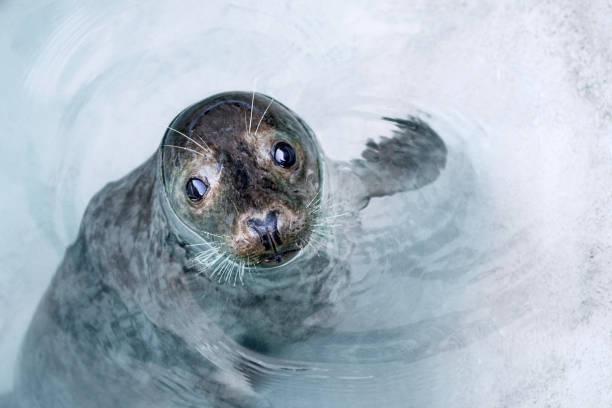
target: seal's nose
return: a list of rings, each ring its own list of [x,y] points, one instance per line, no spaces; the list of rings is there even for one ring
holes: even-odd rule
[[[265,249],[268,250],[273,249],[275,253],[277,251],[276,247],[282,244],[281,238],[277,228],[278,212],[276,211],[271,211],[266,214],[265,219],[257,218],[252,218],[247,221],[247,226],[252,230],[256,232],[260,238]]]

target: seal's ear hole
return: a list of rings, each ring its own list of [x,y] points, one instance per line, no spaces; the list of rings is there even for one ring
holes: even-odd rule
[[[292,146],[285,142],[278,142],[273,149],[273,157],[276,164],[284,168],[290,168],[295,164],[296,160],[296,154]]]
[[[208,187],[204,181],[198,178],[190,178],[186,185],[186,193],[188,197],[191,201],[198,202],[202,200],[208,188]]]

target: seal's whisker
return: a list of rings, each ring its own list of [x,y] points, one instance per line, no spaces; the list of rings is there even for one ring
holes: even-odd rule
[[[338,219],[341,217],[345,217],[356,213],[349,211],[340,213],[330,210],[320,217],[328,220],[331,219]]]
[[[323,232],[317,231],[313,231],[313,232],[310,237],[310,239],[316,242],[317,242],[318,239],[319,241],[323,240],[327,241],[331,234],[327,234]]]
[[[274,100],[273,98],[270,98],[270,101],[266,108],[261,116],[256,128],[255,135],[256,138],[257,136],[258,129],[267,112],[271,105]]]
[[[197,255],[195,259],[200,262],[205,262],[212,258],[212,257],[218,253],[216,249],[212,248],[211,249],[203,251],[202,251]]]
[[[212,153],[212,150],[204,140],[201,135],[196,135],[199,140],[203,143],[206,148],[206,150],[209,154]]]
[[[212,267],[212,273],[208,275],[210,279],[214,279],[213,278],[218,271],[217,263],[223,258],[223,254],[218,254],[218,255],[214,260],[209,266],[211,269]]]
[[[196,257],[196,258],[201,257],[202,257],[209,254],[215,253],[217,252],[216,249],[211,247],[211,248],[204,249],[200,251]]]
[[[341,219],[338,217],[319,217],[311,224],[314,225],[335,226],[339,226],[343,224],[346,219]]]
[[[312,242],[309,242],[304,248],[303,250],[311,256],[316,254],[323,250],[324,250],[323,246],[320,244]]]
[[[214,252],[213,254],[209,254],[198,259],[196,259],[201,266],[206,267],[213,265],[217,260],[216,258],[213,263],[209,263],[210,259],[212,259],[214,256]],[[201,273],[197,274],[200,275]]]
[[[223,282],[224,283],[228,280],[224,279],[227,275],[227,273],[229,269],[230,264],[227,258],[227,256],[223,261],[220,274],[219,273],[218,282],[219,283]]]
[[[241,262],[241,267],[239,273],[240,284],[244,286],[244,280],[243,280],[245,268],[245,263],[243,262]]]
[[[233,280],[233,285],[235,288],[236,284],[236,281],[238,273],[238,271],[236,269],[239,267],[234,263],[233,262],[233,267],[232,274],[234,279]]]
[[[208,278],[212,280],[213,280],[218,271],[218,269],[216,266],[212,269],[212,273],[208,274]]]
[[[191,141],[201,148],[202,150],[210,152],[210,148],[206,145],[206,143],[202,141],[206,147],[203,146],[196,141],[192,138],[181,132],[171,127],[169,127],[167,128],[175,132]]]
[[[184,246],[189,247],[207,246],[211,246],[213,244],[211,243],[201,243],[199,244],[187,244]]]
[[[215,234],[203,231],[198,232],[202,234],[203,234],[222,239],[229,238],[230,236],[226,234],[221,235],[217,234]],[[203,243],[193,244],[187,244],[184,246],[199,246],[210,245],[213,243],[209,242],[201,242]]]
[[[320,211],[324,208],[328,210],[331,210],[336,208],[335,206],[336,204],[332,202],[328,199],[324,201],[321,197],[318,200],[313,203],[313,211]]]
[[[206,159],[207,157],[203,154],[199,152],[189,148],[179,146],[171,145],[165,144],[167,145],[162,145],[165,147],[169,147],[181,149],[192,152]]]
[[[318,197],[311,205],[310,203],[311,207],[308,210],[310,214],[319,214],[323,212],[323,208],[325,208],[327,212],[332,211],[332,212],[336,211],[336,205],[328,199],[323,202],[321,198],[322,197]]]
[[[311,225],[315,226],[318,225],[328,226],[329,225],[340,225],[336,223],[341,221],[343,220],[339,220],[336,218],[330,218],[320,217],[316,219],[315,219],[313,223]]]
[[[309,203],[306,207],[307,208],[314,203],[315,205],[321,202],[322,198],[321,194],[322,193],[318,192]]]
[[[236,287],[236,282],[238,274],[239,268],[239,264],[233,261],[231,262],[232,266],[231,273],[229,277],[230,282],[231,281],[233,277],[233,281],[232,286]]]
[[[324,248],[323,247],[326,243],[321,239],[316,238],[311,235],[309,242],[313,242],[311,243],[320,245],[320,248]]]
[[[224,259],[223,261],[222,272],[220,273],[218,283],[222,283],[221,282],[222,279],[224,284],[227,282],[227,275],[231,270],[232,263],[230,259],[229,258],[229,253]]]
[[[210,279],[215,278],[215,279],[219,284],[222,270],[225,264],[225,260],[221,260],[218,266],[215,267],[213,274],[210,275]],[[216,275],[216,279],[215,277]]]
[[[324,218],[328,219],[332,219],[336,218],[350,215],[352,213],[347,211],[347,212],[339,214],[333,215],[331,215]]]
[[[320,234],[314,234],[314,241],[322,245],[322,246],[327,245],[328,242],[331,235],[322,233]]]
[[[341,222],[345,221],[341,219],[330,219],[322,217],[314,221],[313,226],[318,227],[321,229],[328,229],[342,225]]]
[[[329,231],[340,226],[339,224],[332,224],[327,223],[323,224],[313,224],[312,226],[316,228],[318,228],[317,233],[319,230],[324,231]],[[313,227],[313,231],[314,233],[314,229]]]
[[[249,266],[246,270],[249,274],[249,276],[253,276],[251,274],[250,255],[248,255],[247,258],[247,264],[249,264]]]
[[[211,278],[216,275],[218,276],[217,281],[220,284],[221,280],[224,268],[225,268],[227,259],[227,255],[221,255],[221,257],[220,264],[215,268],[215,272],[211,275]]]
[[[319,208],[318,204],[315,209],[309,210],[309,214],[312,215],[317,215],[321,213],[323,211]]]
[[[232,261],[231,264],[231,273],[230,273],[228,281],[231,281],[233,277],[233,281],[232,286],[236,287],[237,271],[238,266],[236,262]]]
[[[212,279],[215,273],[216,269],[214,266],[217,260],[218,259],[215,259],[215,263],[213,263],[205,265],[206,269],[203,269],[201,273],[202,274],[204,274],[205,273],[208,278],[211,279]]]
[[[320,235],[332,235],[333,230],[335,229],[337,225],[333,225],[328,223],[321,223],[317,224],[313,224],[313,227],[311,231],[311,234]]]
[[[316,200],[320,200],[321,196],[320,191],[320,189],[317,193],[306,206],[305,208],[309,208],[312,203]]]
[[[220,246],[216,246],[210,245],[208,249],[202,249],[204,250],[200,251],[200,254],[218,254],[221,248]]]
[[[326,209],[324,213],[322,205],[316,205],[314,211],[313,209],[309,214],[315,218],[314,222],[324,224],[332,224],[335,226],[339,226],[338,222],[343,222],[349,219],[345,218],[341,219],[343,217],[347,217],[356,213],[349,211],[339,212],[340,208],[334,208],[335,205],[325,206]]]

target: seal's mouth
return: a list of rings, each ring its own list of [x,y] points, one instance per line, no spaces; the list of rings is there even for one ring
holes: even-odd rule
[[[273,254],[261,257],[258,264],[265,265],[277,265],[293,258],[300,250],[299,248],[291,248],[280,252],[276,252]]]

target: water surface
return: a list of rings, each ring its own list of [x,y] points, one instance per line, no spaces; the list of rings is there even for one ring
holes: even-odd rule
[[[309,122],[329,157],[344,160],[359,156],[366,139],[390,135],[392,127],[380,117],[419,114],[442,136],[449,148],[448,168],[435,183],[418,191],[372,201],[359,220],[366,232],[352,259],[351,305],[333,331],[290,346],[277,359],[309,368],[289,375],[274,371],[259,391],[276,406],[372,407],[521,406],[610,406],[612,378],[607,362],[612,358],[611,307],[612,118],[611,113],[612,32],[608,23],[612,8],[604,2],[461,2],[427,1],[336,4],[305,2],[181,2],[40,2],[29,4],[8,1],[0,4],[0,46],[3,52],[0,105],[3,153],[0,175],[4,190],[1,204],[0,287],[0,388],[9,390],[18,347],[36,305],[68,245],[75,239],[80,219],[90,197],[106,183],[122,176],[153,154],[169,121],[184,107],[213,93],[230,90],[259,90],[280,100]]]

